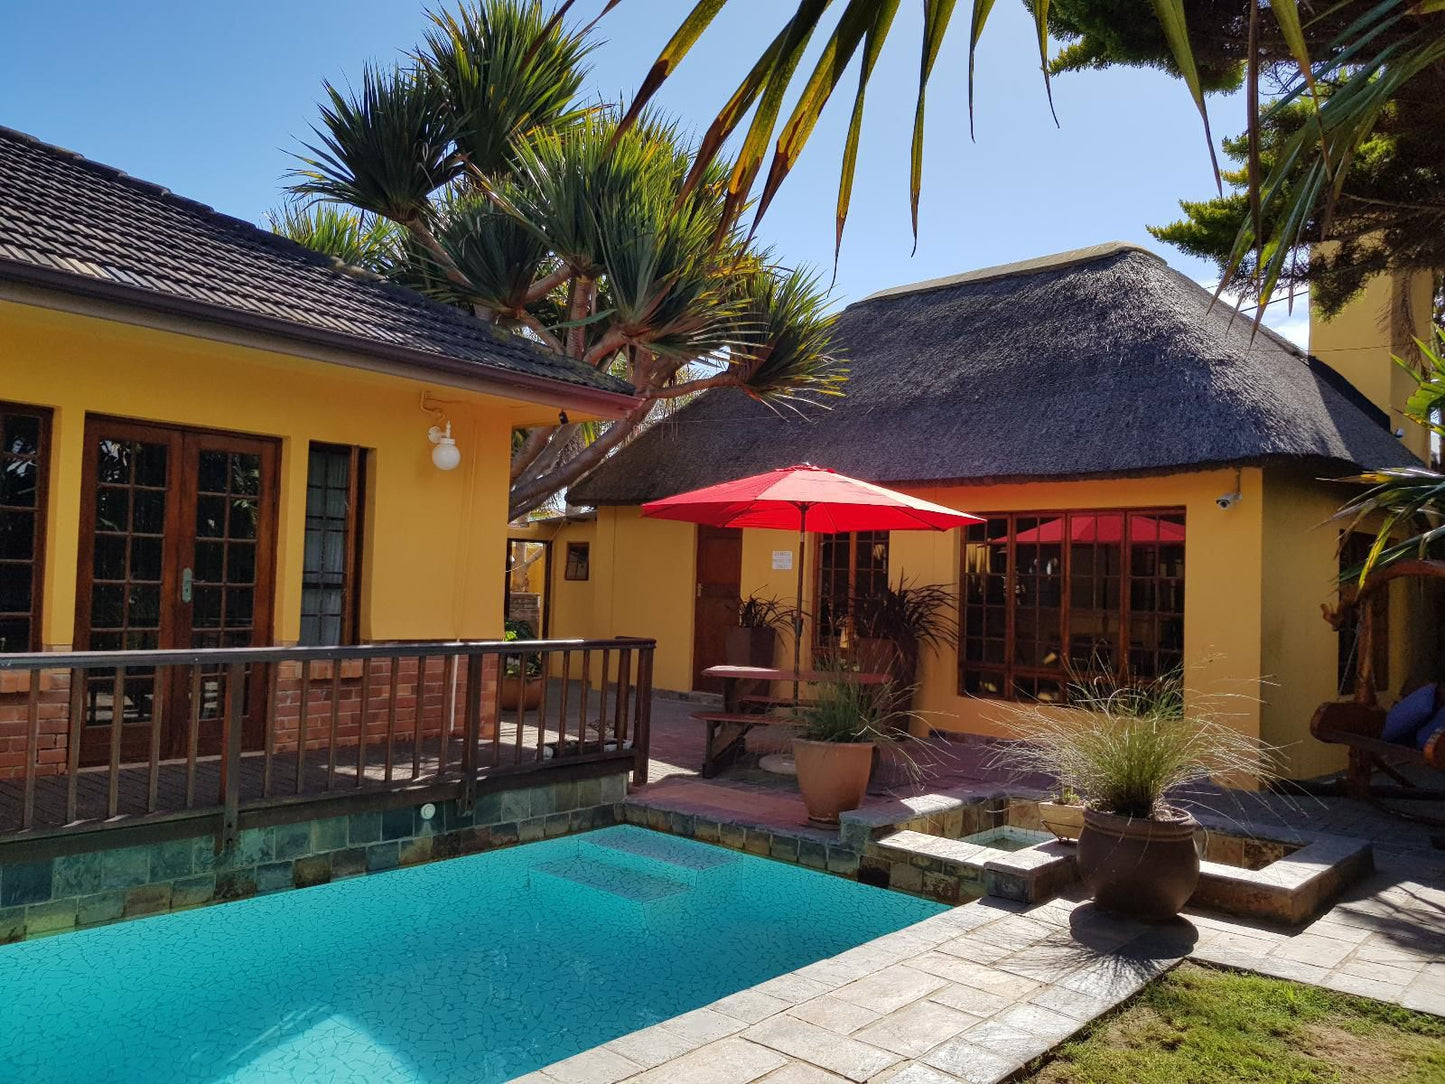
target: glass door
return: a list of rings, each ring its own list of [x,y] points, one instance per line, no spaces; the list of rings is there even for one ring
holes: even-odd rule
[[[274,581],[274,545],[277,450],[275,441],[99,418],[87,419],[77,602],[76,646],[96,650],[259,646],[268,642]],[[148,759],[160,700],[159,752],[162,757],[186,756],[193,704],[197,715],[198,753],[217,753],[227,677],[221,667],[207,667],[194,677],[187,668],[158,676],[152,668],[128,669],[117,697],[114,671],[92,671],[85,689],[81,763],[101,763],[109,759],[114,721],[121,725],[121,758],[127,760]],[[244,736],[249,748],[263,741],[261,674],[248,671]]]

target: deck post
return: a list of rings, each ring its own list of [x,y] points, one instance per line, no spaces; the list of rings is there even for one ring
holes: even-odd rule
[[[247,667],[242,663],[232,663],[227,668],[226,694],[222,720],[222,756],[220,768],[220,796],[223,807],[221,830],[216,839],[216,853],[220,853],[236,844],[239,832],[240,779],[243,730],[243,698]]]
[[[461,760],[461,789],[458,801],[461,813],[469,813],[474,806],[477,778],[477,755],[480,736],[481,700],[483,693],[484,654],[473,652],[467,656],[466,672],[464,733]]]
[[[638,669],[636,695],[636,715],[633,735],[634,757],[633,786],[641,786],[647,784],[650,752],[650,722],[652,691],[654,645],[648,644],[638,648]]]

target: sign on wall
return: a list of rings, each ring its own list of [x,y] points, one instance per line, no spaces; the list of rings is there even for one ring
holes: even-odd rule
[[[772,569],[785,571],[793,569],[793,551],[789,550],[774,550],[772,553]]]

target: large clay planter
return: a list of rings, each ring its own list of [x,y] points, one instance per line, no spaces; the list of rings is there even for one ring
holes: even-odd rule
[[[815,741],[797,738],[793,743],[798,782],[810,822],[836,826],[841,812],[856,809],[862,802],[872,767],[874,742],[845,743]]]
[[[520,676],[502,676],[500,691],[500,708],[505,711],[514,711],[521,707],[527,710],[535,710],[540,704],[543,688],[543,680],[541,676],[527,678],[524,682]]]
[[[1177,915],[1192,894],[1199,880],[1200,860],[1195,844],[1196,821],[1184,813],[1169,821],[1126,817],[1086,809],[1077,849],[1077,862],[1080,878],[1100,908],[1125,917],[1161,921]]]
[[[728,665],[770,668],[775,666],[778,635],[776,629],[765,627],[731,627],[726,630],[724,646],[725,657]]]

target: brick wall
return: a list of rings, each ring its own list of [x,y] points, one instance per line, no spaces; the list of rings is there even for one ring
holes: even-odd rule
[[[420,736],[434,740],[449,717],[453,733],[461,731],[466,716],[467,660],[457,657],[454,674],[447,659],[406,658],[373,660],[366,711],[361,707],[362,663],[358,660],[312,664],[307,699],[307,749],[326,749],[329,743],[333,689],[337,697],[337,747],[355,746],[364,726],[367,744],[385,742],[391,722],[390,697],[396,695],[394,738],[403,742],[413,738],[420,718]],[[35,775],[64,774],[68,760],[70,672],[63,669],[34,672],[0,672],[0,780],[24,778],[27,757],[29,689],[32,681],[39,681],[39,723],[35,754]],[[282,663],[277,678],[275,750],[294,750],[298,744],[303,680],[299,663]],[[499,656],[490,655],[483,658],[482,738],[490,738],[494,732]],[[423,673],[418,671],[421,660],[427,664]]]

